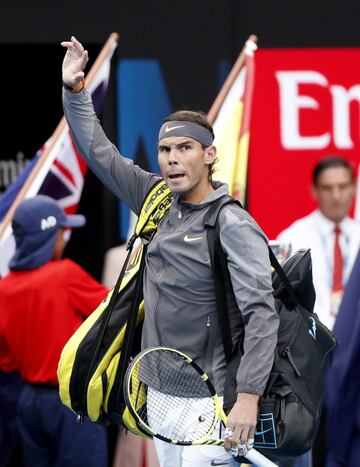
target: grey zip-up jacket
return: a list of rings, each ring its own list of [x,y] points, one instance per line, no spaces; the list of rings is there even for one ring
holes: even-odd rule
[[[169,211],[159,223],[157,234],[148,247],[144,280],[145,319],[143,327],[142,348],[161,345],[178,349],[192,357],[210,377],[219,395],[223,394],[225,377],[226,363],[220,328],[217,315],[213,276],[204,226],[204,216],[213,201],[229,193],[226,185],[215,181],[213,192],[199,204],[193,205],[174,196]],[[277,341],[278,316],[275,310],[272,293],[271,274],[266,236],[248,213],[236,206],[230,205],[223,208],[219,219],[221,244],[226,255],[236,303],[232,294],[228,292],[228,304],[233,343],[242,337],[244,353],[237,374],[237,391],[262,395],[272,366],[275,346]],[[112,192],[127,204],[134,213],[139,214],[145,195],[160,177],[142,170],[130,160],[120,155],[115,146],[107,139],[95,114],[89,94],[85,89],[79,93],[64,92],[64,107],[65,115],[78,150],[95,173]]]

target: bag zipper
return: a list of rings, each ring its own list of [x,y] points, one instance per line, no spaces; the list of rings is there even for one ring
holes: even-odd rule
[[[290,347],[287,346],[285,350],[286,355],[289,360],[291,365],[295,371],[298,376],[300,377],[301,375],[300,371],[298,369],[291,353]]]

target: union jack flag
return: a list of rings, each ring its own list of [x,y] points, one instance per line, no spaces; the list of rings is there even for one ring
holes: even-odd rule
[[[87,169],[87,165],[80,157],[76,149],[68,129],[64,134],[58,149],[58,153],[39,190],[37,194],[43,194],[51,197],[57,200],[60,205],[68,214],[72,214],[76,212],[83,188],[84,179]],[[43,151],[49,143],[47,142],[41,151]]]
[[[87,169],[87,165],[79,155],[72,140],[69,129],[64,120],[62,120],[52,136],[36,154],[20,175],[8,188],[0,198],[0,222],[3,222],[22,188],[32,179],[22,199],[33,197],[39,194],[47,195],[57,200],[60,206],[69,214],[76,213],[84,184],[84,179]],[[99,115],[103,107],[110,74],[110,63],[116,44],[108,50],[108,52],[87,84],[87,88],[92,96],[96,113]],[[6,274],[8,270],[7,265],[13,255],[15,247],[10,222],[2,232],[0,228],[0,277]],[[46,157],[34,176],[39,159],[46,151]]]

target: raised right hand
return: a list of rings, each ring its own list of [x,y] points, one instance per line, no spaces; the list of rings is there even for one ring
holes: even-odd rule
[[[72,35],[71,42],[65,41],[60,44],[67,49],[63,62],[62,69],[62,78],[64,83],[72,87],[76,86],[85,76],[83,69],[84,70],[88,60],[88,52],[84,48],[80,42]]]

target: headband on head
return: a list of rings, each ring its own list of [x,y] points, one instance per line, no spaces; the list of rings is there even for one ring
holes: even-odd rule
[[[206,128],[196,123],[185,121],[168,121],[163,124],[160,129],[159,134],[158,141],[164,138],[171,136],[185,136],[190,137],[195,140],[202,144],[203,146],[208,147],[212,145],[214,139],[212,133]]]

